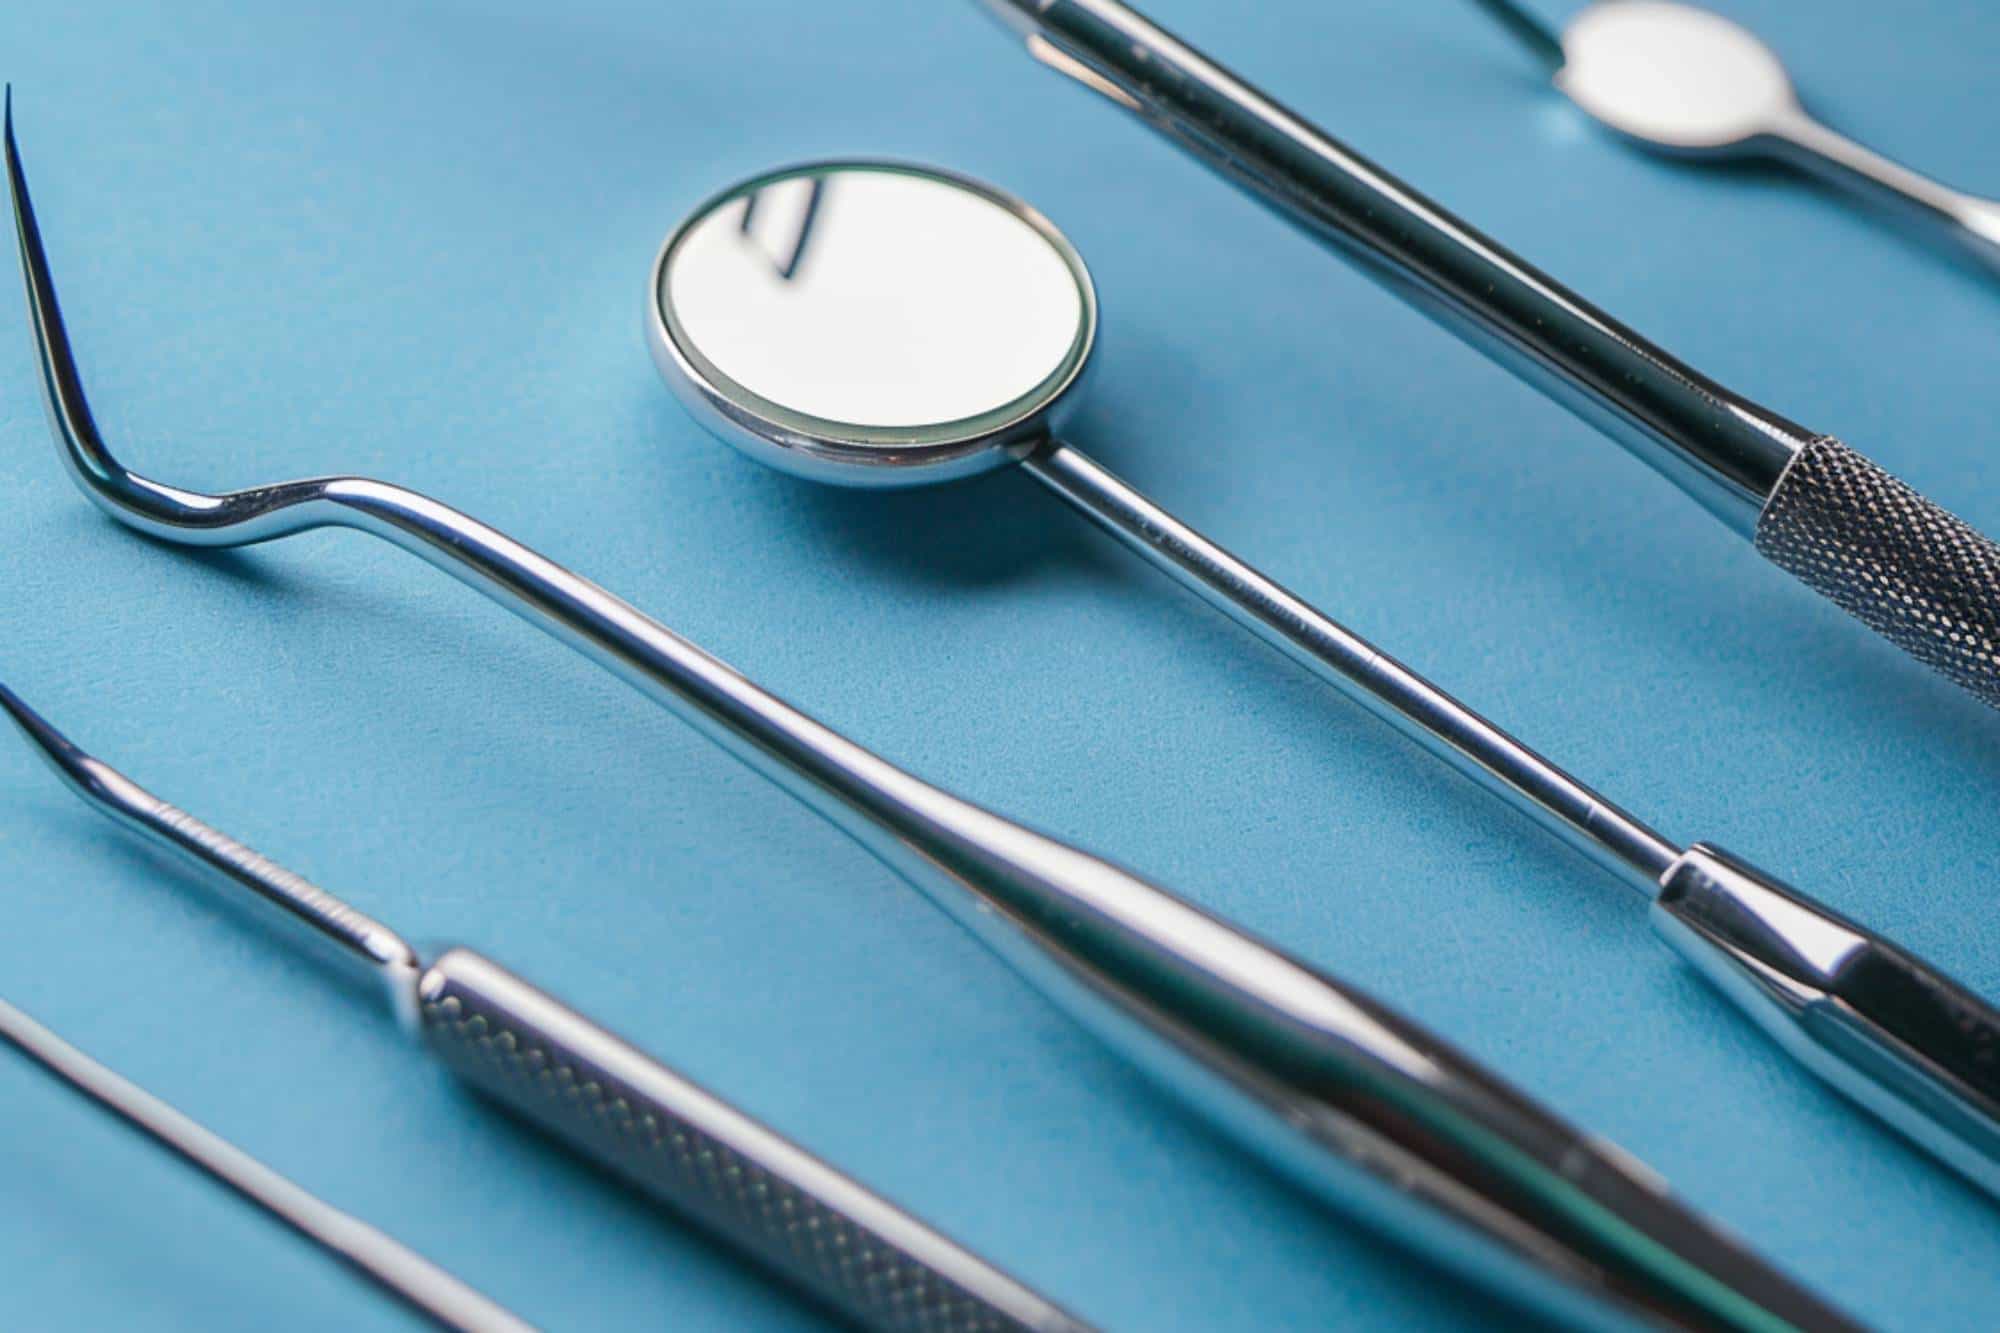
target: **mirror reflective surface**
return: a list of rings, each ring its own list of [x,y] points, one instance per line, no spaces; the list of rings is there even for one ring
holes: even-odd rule
[[[1746,141],[1772,127],[1796,103],[1790,79],[1775,55],[1751,32],[1720,16],[1685,5],[1644,0],[1617,0],[1592,6],[1577,17],[1562,37],[1566,65],[1556,78],[1561,89],[1592,115],[1624,133],[1662,146],[1695,149],[1724,147]]]
[[[939,173],[882,164],[836,164],[802,168],[749,182],[707,204],[669,240],[656,270],[656,348],[670,377],[688,377],[738,426],[747,413],[766,442],[890,448],[973,440],[1034,418],[1075,381],[1094,333],[1095,305],[1087,273],[1069,244],[1038,214],[985,187]]]

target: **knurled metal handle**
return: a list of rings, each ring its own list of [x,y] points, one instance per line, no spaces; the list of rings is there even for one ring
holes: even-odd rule
[[[492,962],[467,950],[453,949],[437,961],[421,980],[419,1025],[424,1042],[458,1076],[737,1247],[865,1328],[891,1333],[1088,1333],[1088,1327],[905,1212]]]
[[[1897,645],[1990,704],[2000,707],[2000,546],[1837,440],[1821,437],[1799,452],[1782,476],[1758,520],[1754,541],[1760,552]]]

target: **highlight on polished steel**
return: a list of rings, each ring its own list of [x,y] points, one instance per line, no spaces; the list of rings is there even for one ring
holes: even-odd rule
[[[494,530],[429,498],[381,481],[335,477],[207,495],[134,475],[109,453],[90,416],[10,134],[8,157],[40,370],[64,458],[88,497],[122,523],[172,543],[234,546],[324,526],[357,527],[414,553],[597,661],[821,814],[989,945],[1035,986],[1194,1106],[1324,1198],[1492,1290],[1583,1329],[1850,1330],[1857,1326],[1693,1212],[1626,1154],[1582,1134],[1421,1027],[1386,1006],[1121,868],[944,793],[816,722],[621,600]],[[494,1035],[492,968],[467,966],[430,992],[453,996]],[[775,232],[784,261],[764,269],[814,273],[835,230],[822,222],[807,236]],[[550,1017],[545,1000],[508,1002],[537,1029],[569,1033],[580,1020]],[[644,1077],[598,1086],[629,1086],[625,1107],[646,1101]],[[625,1135],[629,1121],[614,1111],[598,1134]],[[617,1073],[593,1036],[581,1054]],[[959,401],[963,386],[946,386],[940,401]],[[477,1069],[485,1053],[451,1056]],[[575,1134],[581,1111],[559,1111]]]
[[[1575,15],[1559,36],[1538,37],[1515,21],[1506,25],[1550,65],[1555,84],[1587,113],[1633,142],[1690,160],[1772,159],[1801,169],[1949,240],[1983,263],[2000,270],[2000,203],[1959,192],[1865,147],[1814,118],[1802,105],[1783,63],[1753,33],[1709,10],[1664,0],[1598,0]],[[1481,0],[1493,9],[1505,0]]]
[[[497,964],[463,946],[448,949],[427,965],[399,935],[286,869],[151,794],[105,763],[83,752],[2,684],[0,706],[64,782],[98,811],[176,856],[277,923],[324,964],[382,998],[403,1027],[459,1078],[694,1221],[862,1327],[896,1333],[943,1329],[982,1333],[1087,1333],[1087,1326],[898,1208]],[[426,1267],[412,1270],[408,1287],[434,1310],[481,1312],[469,1296]],[[394,1244],[364,1234],[365,1253],[394,1278]],[[474,1322],[467,1328],[516,1330],[519,1322]]]
[[[1657,930],[1795,1057],[1990,1190],[2000,1192],[2000,1012],[1900,949],[1711,845],[1677,846],[1398,662],[1172,516],[1056,436],[1097,334],[1096,297],[1083,260],[1044,217],[988,187],[906,166],[833,163],[756,178],[709,201],[669,238],[653,270],[651,329],[655,359],[682,399],[727,441],[772,464],[810,477],[868,485],[919,484],[1014,460],[1079,512],[1231,617],[1577,847],[1649,898]],[[819,198],[812,266],[781,284],[732,221],[751,204],[796,192],[810,180]]]
[[[330,1205],[90,1057],[11,1005],[0,1001],[0,1038],[89,1100],[224,1185],[440,1327],[463,1333],[533,1333],[533,1327],[383,1232]],[[12,708],[15,702],[0,685],[0,699]]]
[[[1422,310],[1599,427],[1682,488],[1778,564],[1891,641],[1988,703],[2000,707],[2000,547],[1839,441],[1804,428],[1699,374],[1117,0],[982,0],[1026,38],[1029,52],[1124,107]]]

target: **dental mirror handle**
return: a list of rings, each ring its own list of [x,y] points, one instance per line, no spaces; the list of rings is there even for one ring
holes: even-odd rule
[[[61,780],[95,810],[172,854],[235,900],[253,902],[310,954],[386,1001],[399,1023],[460,1079],[859,1325],[885,1333],[1091,1333],[1088,1327],[909,1214],[491,960],[465,948],[451,948],[426,967],[396,932],[269,858],[147,791],[110,765],[84,752],[1,683],[0,706]]]
[[[1185,524],[1073,447],[1049,439],[1020,464],[1078,512],[1215,607],[1653,900],[1653,923],[1667,941],[1804,1066],[1995,1195],[2000,1195],[2000,1011],[1898,947],[1740,861],[1701,845],[1685,851],[1412,671]]]
[[[1795,104],[1765,131],[1788,162],[1879,207],[1945,230],[1979,261],[2000,270],[2000,203],[1955,190],[1832,129]]]
[[[463,1333],[534,1333],[533,1327],[378,1229],[330,1205],[74,1047],[11,1005],[0,1001],[0,1040],[20,1051],[73,1089],[320,1247],[441,1328]]]
[[[1026,38],[1031,54],[1122,106],[1461,337],[1606,432],[1755,544],[1759,552],[1907,652],[1988,703],[2000,707],[2000,547],[1842,443],[1803,428],[1700,374],[1116,0],[982,0]]]

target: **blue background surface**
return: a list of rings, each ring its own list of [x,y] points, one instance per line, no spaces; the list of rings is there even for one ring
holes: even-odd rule
[[[785,160],[862,153],[935,160],[1023,193],[1064,227],[1094,265],[1108,322],[1079,444],[1677,838],[1720,840],[2000,995],[1996,717],[1843,620],[1618,450],[1073,86],[1031,65],[964,1],[289,5],[180,1],[0,7],[0,58],[85,371],[107,433],[152,475],[213,489],[329,470],[379,475],[437,494],[604,583],[835,726],[948,787],[1122,859],[1394,1001],[1669,1176],[1686,1195],[1856,1313],[1897,1329],[1990,1328],[2000,1277],[2000,1217],[1972,1191],[1788,1065],[1652,940],[1631,895],[1090,533],[1019,474],[924,494],[835,494],[765,472],[706,438],[658,384],[639,335],[644,277],[660,236],[711,189]],[[52,457],[16,297],[0,378],[7,680],[81,740],[150,786],[421,938],[466,940],[563,995],[1109,1329],[1496,1327],[1490,1307],[1253,1168],[1070,1026],[937,913],[818,820],[597,670],[424,566],[358,534],[324,533],[245,553],[187,554],[118,530],[75,495]],[[1779,174],[1701,171],[1638,155],[1586,124],[1469,5],[1290,1],[1152,0],[1153,13],[1721,380],[1848,440],[1988,531],[2000,527],[1993,468],[2000,286]],[[819,1316],[464,1096],[374,1016],[71,800],[22,752],[0,752],[0,994],[280,1168],[551,1328],[807,1329]],[[12,1329],[397,1329],[411,1321],[310,1251],[9,1059],[0,1059],[0,1325]],[[2000,12],[1973,0],[1732,0],[1831,120],[1954,181],[2000,194],[1991,88]]]

